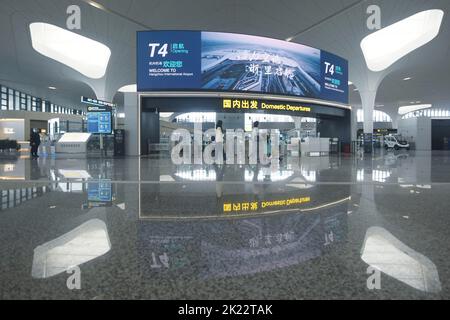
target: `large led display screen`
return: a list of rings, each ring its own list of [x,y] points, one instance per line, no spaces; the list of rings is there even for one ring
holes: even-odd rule
[[[137,83],[138,91],[173,90],[194,90],[227,91],[267,93],[279,95],[289,95],[348,103],[348,64],[346,60],[328,52],[299,44],[285,41],[255,36],[227,33],[191,31],[142,31],[137,33]]]

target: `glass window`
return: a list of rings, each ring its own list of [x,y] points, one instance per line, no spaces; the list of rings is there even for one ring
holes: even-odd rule
[[[20,110],[20,92],[15,90],[14,93],[14,110]]]
[[[12,89],[8,89],[8,110],[14,110],[14,91]]]
[[[43,110],[43,107],[44,101],[41,100],[37,98],[36,101],[36,112],[39,112]]]
[[[20,100],[20,105],[19,103],[20,109],[20,110],[25,111],[27,110],[26,105],[27,101],[26,94],[19,92]]]
[[[1,98],[0,100],[1,110],[7,110],[8,106],[8,99],[7,88],[3,86],[1,86]]]
[[[37,104],[36,99],[35,97],[32,97],[31,102],[31,111],[36,111]]]
[[[30,111],[32,110],[31,107],[31,96],[29,95],[27,95],[26,104],[26,110]]]
[[[390,116],[384,112],[378,110],[374,110],[373,113],[373,122],[392,122],[392,120]],[[364,112],[362,109],[358,109],[357,112],[357,122],[364,122]]]

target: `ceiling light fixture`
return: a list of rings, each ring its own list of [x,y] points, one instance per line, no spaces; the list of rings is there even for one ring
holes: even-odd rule
[[[384,70],[409,53],[424,45],[435,38],[439,33],[444,13],[442,10],[434,9],[420,12],[386,27],[367,36],[360,43],[368,68],[372,71],[376,72]]]
[[[105,10],[105,7],[102,5],[94,1],[87,1],[87,3],[96,8],[101,10]]]
[[[80,35],[51,24],[37,22],[30,24],[30,31],[32,46],[36,51],[45,56],[68,66],[86,76],[93,79],[100,79],[105,75],[107,67],[111,54],[110,49],[105,45],[99,42]]]
[[[405,106],[399,107],[398,112],[399,115],[403,115],[408,113],[411,112],[419,110],[431,108],[432,106],[432,104],[423,104],[421,105],[415,105]]]
[[[56,90],[56,87],[52,86],[49,86],[48,89],[52,90]]]
[[[407,77],[403,78],[403,81],[407,81],[412,79],[412,77]]]
[[[349,86],[353,85],[353,82],[349,81],[348,80],[348,84]]]
[[[129,84],[131,85],[126,85],[121,87],[121,88],[118,89],[119,92],[127,93],[132,92],[137,92],[137,85],[135,84]]]

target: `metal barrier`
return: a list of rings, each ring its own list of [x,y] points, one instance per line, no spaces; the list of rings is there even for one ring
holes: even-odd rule
[[[168,143],[148,143],[148,152],[149,154],[152,153],[169,152],[170,148]]]
[[[363,141],[361,140],[355,140],[357,141],[352,141],[351,148],[351,153],[354,154],[360,152],[363,148]]]

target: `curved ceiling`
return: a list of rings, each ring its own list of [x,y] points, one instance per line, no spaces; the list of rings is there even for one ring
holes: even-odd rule
[[[184,29],[244,33],[282,39],[294,37],[292,41],[301,43],[333,52],[349,60],[351,82],[367,69],[360,47],[361,40],[372,32],[366,28],[366,7],[376,3],[381,9],[382,26],[386,26],[420,11],[431,9],[443,9],[444,17],[440,34],[433,41],[418,49],[396,63],[381,83],[377,97],[377,103],[390,113],[400,105],[414,101],[444,105],[450,101],[450,42],[450,28],[448,16],[450,5],[449,0],[382,0],[369,2],[362,0],[304,0],[300,1],[286,0],[183,0],[99,0],[97,7],[90,5],[88,0],[0,0],[0,34],[3,44],[0,48],[0,83],[14,83],[16,88],[28,88],[51,95],[58,99],[79,104],[80,95],[92,96],[96,94],[99,99],[112,100],[118,89],[124,85],[135,83],[135,45],[136,31],[148,29]],[[33,22],[47,22],[65,29],[67,16],[66,8],[73,3],[81,7],[81,30],[73,31],[102,43],[110,48],[112,53],[105,76],[97,80],[90,79],[72,69],[39,54],[31,46],[29,24]],[[350,103],[356,105],[361,104],[358,92],[350,90]],[[50,94],[47,86],[54,86],[59,88]],[[412,77],[410,81],[401,81],[406,77]]]

